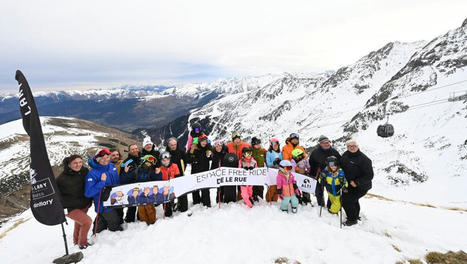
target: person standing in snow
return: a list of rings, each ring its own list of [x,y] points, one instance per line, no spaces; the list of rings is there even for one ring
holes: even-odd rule
[[[281,160],[282,160],[282,153],[281,153],[279,140],[275,138],[270,139],[270,144],[269,149],[266,155],[266,159],[267,165],[270,168],[278,168]],[[271,185],[273,186],[269,186],[266,195],[266,201],[270,202],[273,201],[277,201],[278,197],[277,190],[277,185]]]
[[[103,149],[98,151],[94,157],[90,158],[88,163],[92,169],[88,173],[85,178],[85,196],[94,200],[94,205],[97,215],[94,223],[95,233],[98,233],[106,229],[113,231],[122,231],[123,229],[120,224],[120,219],[117,211],[112,208],[103,208],[103,202],[109,198],[112,187],[120,184],[116,168],[110,161],[110,151],[107,149]]]
[[[214,142],[214,145],[212,155],[212,160],[210,170],[213,170],[221,167],[222,160],[223,160],[228,151],[226,147],[223,142],[223,141],[219,140]],[[217,188],[217,202],[219,203],[224,201],[224,196],[223,189],[224,191],[224,186],[220,186],[222,187]]]
[[[130,170],[129,166],[125,167],[120,176],[120,178],[122,181],[134,183],[139,182],[155,181],[159,179],[156,176],[156,168],[157,160],[154,156],[150,155],[146,155],[142,158],[142,162],[140,166],[134,169]],[[154,204],[148,204],[146,205],[141,205],[137,207],[137,211],[138,219],[145,222],[149,225],[154,223],[156,220],[156,212]]]
[[[121,164],[123,163],[122,157],[120,152],[118,149],[114,148],[115,149],[110,149],[110,159],[111,161],[117,169],[118,175],[120,175]]]
[[[297,196],[301,196],[301,193],[297,186],[296,182],[292,173],[292,165],[290,161],[286,160],[281,160],[279,170],[277,177],[277,191],[281,200],[282,200],[280,208],[283,212],[288,212],[288,207],[291,203],[293,213],[297,213],[297,208],[299,201]]]
[[[63,160],[63,171],[56,179],[57,186],[60,192],[60,196],[63,207],[67,209],[68,213],[66,216],[75,221],[74,222],[73,243],[79,246],[80,249],[84,249],[90,246],[87,239],[88,232],[92,223],[92,218],[86,214],[93,200],[84,196],[85,187],[85,178],[89,171],[86,167],[82,166],[82,157],[78,155],[71,155]]]
[[[343,194],[342,199],[342,204],[347,216],[347,220],[344,224],[348,226],[356,224],[359,219],[360,208],[359,199],[365,195],[372,187],[372,181],[374,174],[371,160],[363,153],[360,150],[357,143],[353,140],[346,141],[347,151],[342,156],[341,161],[342,167],[345,173],[345,176],[349,184],[348,192]]]
[[[201,125],[197,122],[196,122],[192,125],[192,129],[190,133],[189,134],[186,148],[187,152],[190,152],[193,146],[197,147],[199,141],[198,141],[200,136],[204,134],[202,130]]]
[[[331,156],[326,158],[326,168],[322,171],[318,180],[318,183],[324,186],[328,194],[328,200],[330,201],[327,205],[328,211],[333,214],[338,214],[341,209],[341,194],[347,192],[348,184],[343,171],[339,166],[337,158],[335,156]]]
[[[292,151],[296,149],[299,149],[303,151],[305,158],[307,158],[307,155],[304,148],[303,147],[299,145],[299,135],[296,133],[292,133],[286,140],[286,144],[283,148],[282,151],[282,156],[284,160],[288,160],[291,161],[292,159]]]
[[[239,168],[242,168],[246,170],[252,170],[255,168],[257,168],[257,164],[256,160],[252,157],[252,151],[250,147],[245,147],[242,151],[242,158],[239,162]],[[247,206],[251,208],[252,207],[254,203],[253,194],[253,186],[249,185],[245,185],[240,187],[241,192],[241,196]]]
[[[306,176],[309,176],[311,168],[308,159],[305,158],[305,153],[299,148],[297,148],[292,151],[292,158],[291,162],[292,166],[292,171]],[[303,191],[303,195],[301,200],[299,200],[300,204],[305,203],[303,204],[311,203],[311,198],[309,193]]]
[[[165,181],[169,181],[175,178],[180,176],[180,172],[177,165],[171,161],[171,156],[169,152],[163,152],[161,155],[161,166],[160,168],[156,168],[157,179],[160,180]],[[174,201],[170,200],[169,202],[164,204],[164,215],[167,217],[173,216],[172,215],[174,205]],[[164,190],[166,190],[166,186],[164,186]],[[167,198],[169,194],[167,191]]]
[[[190,159],[189,161],[192,165],[192,174],[208,171],[210,167],[210,161],[212,158],[212,152],[211,147],[208,143],[208,139],[206,135],[202,134],[198,139],[197,147],[193,147],[190,151]],[[201,203],[207,207],[211,207],[210,192],[209,188],[205,188],[200,190],[194,190],[192,193],[193,201],[193,205]]]
[[[180,149],[177,139],[174,137],[172,137],[167,140],[167,145],[166,150],[170,155],[170,162],[177,165],[179,173],[176,177],[180,177],[184,176],[185,171],[188,157],[184,150]],[[187,193],[178,197],[175,209],[181,212],[186,212],[188,209],[188,202]]]
[[[261,140],[256,137],[253,137],[251,141],[252,149],[252,157],[256,160],[257,164],[257,167],[261,168],[262,167],[266,167],[266,149],[262,148],[261,144]],[[255,202],[259,201],[259,198],[263,199],[264,190],[264,186],[255,186],[257,185],[253,186],[253,197]]]
[[[138,150],[138,146],[135,144],[131,144],[128,148],[128,154],[127,158],[123,161],[122,165],[124,170],[128,167],[129,172],[130,171],[134,170],[140,166],[141,162],[141,161]],[[135,207],[128,207],[127,210],[126,215],[124,220],[128,223],[133,222],[135,222],[136,216],[136,212],[137,208]],[[127,184],[134,183],[134,180],[130,178],[123,178],[125,179],[120,179],[120,183],[123,184]]]
[[[242,152],[243,148],[247,147],[250,148],[251,146],[247,143],[242,141],[240,133],[236,132],[232,133],[232,141],[227,144],[227,148],[229,153],[231,153],[236,154],[240,161],[241,158],[242,160]]]
[[[155,164],[155,166],[160,167],[160,152],[155,148],[155,144],[151,141],[151,137],[147,136],[143,139],[142,147],[143,145],[143,148],[139,154],[139,157],[143,157],[147,155],[151,155],[152,156],[157,160],[157,164]]]
[[[340,164],[341,155],[333,147],[332,149],[331,143],[328,137],[321,135],[318,139],[318,146],[314,149],[310,155],[309,162],[311,168],[310,171],[311,176],[317,181],[319,176],[326,166],[326,158],[331,156],[335,156]],[[315,195],[317,199],[318,205],[323,207],[325,206],[323,192],[323,186],[317,183],[315,191]]]

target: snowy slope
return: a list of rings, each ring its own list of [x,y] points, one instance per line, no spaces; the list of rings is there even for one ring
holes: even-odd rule
[[[404,43],[394,42],[362,58],[354,64],[342,68],[332,74],[302,76],[286,75],[260,88],[231,95],[213,101],[191,114],[189,123],[199,121],[209,133],[211,138],[229,140],[232,131],[240,131],[247,140],[258,135],[265,143],[271,137],[277,137],[283,142],[291,132],[298,132],[302,137],[300,143],[306,147],[315,147],[318,136],[324,134],[334,140],[337,149],[343,153],[345,139],[355,138],[361,143],[361,149],[373,159],[376,175],[374,193],[415,201],[467,208],[467,200],[463,194],[467,183],[467,105],[466,97],[450,97],[453,93],[457,96],[467,93],[467,24],[427,42]],[[391,123],[395,125],[396,135],[388,140],[376,136],[376,127],[386,121],[385,112],[389,114]]]
[[[339,229],[339,218],[325,212],[319,217],[319,207],[299,207],[298,215],[286,214],[280,211],[276,203],[268,204],[264,202],[250,209],[240,203],[206,209],[199,206],[194,207],[192,218],[177,213],[171,218],[162,219],[162,210],[160,206],[156,208],[158,220],[155,225],[148,226],[144,223],[130,223],[125,231],[116,233],[105,231],[94,238],[95,244],[83,252],[85,256],[81,263],[104,263],[108,262],[131,263],[155,262],[162,263],[274,263],[275,258],[284,257],[306,263],[384,263],[393,264],[399,261],[416,258],[422,258],[429,251],[465,250],[467,243],[467,229],[461,228],[467,220],[467,214],[463,212],[414,205],[406,203],[386,201],[373,198],[363,198],[362,203],[362,222],[355,227]],[[49,263],[64,252],[60,226],[49,227],[39,224],[28,211],[16,217],[0,229],[1,235],[19,219],[28,220],[6,233],[5,237],[0,238],[0,258],[4,264],[17,263]],[[71,253],[79,249],[72,245],[72,237],[73,224],[66,226]],[[216,196],[212,190],[212,200]]]

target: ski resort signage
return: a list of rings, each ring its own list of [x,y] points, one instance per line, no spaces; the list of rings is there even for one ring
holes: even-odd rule
[[[252,185],[260,186],[265,185],[276,185],[277,169],[263,168],[258,168],[250,170],[236,168],[222,167],[215,170],[207,171],[173,179],[169,181],[161,181],[143,182],[118,186],[112,188],[111,194],[108,199],[104,202],[104,207],[124,207],[151,204],[159,204],[167,202],[187,193],[197,190],[207,188],[215,188],[223,186]],[[297,186],[303,191],[310,193],[314,193],[316,184],[316,180],[302,174],[294,173],[294,176],[297,182]]]

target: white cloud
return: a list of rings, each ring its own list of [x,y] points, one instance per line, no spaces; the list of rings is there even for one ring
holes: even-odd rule
[[[301,1],[253,0],[221,1],[212,0],[130,1],[91,0],[69,1],[9,1],[0,3],[0,85],[5,82],[5,71],[25,67],[34,73],[43,74],[44,83],[54,73],[62,71],[73,82],[84,82],[89,69],[99,70],[101,81],[124,81],[134,79],[178,78],[187,75],[196,75],[195,65],[200,65],[200,71],[214,70],[217,75],[240,74],[257,74],[288,71],[319,71],[336,68],[350,63],[391,41],[407,41],[428,40],[459,26],[465,18],[466,1],[378,1],[355,0],[351,1]],[[84,71],[75,77],[68,68]],[[120,75],[132,75],[119,79]]]

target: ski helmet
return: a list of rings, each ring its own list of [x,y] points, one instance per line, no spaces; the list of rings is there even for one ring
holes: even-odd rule
[[[300,157],[300,155],[303,155],[303,150],[296,148],[298,149],[294,149],[292,152],[292,158],[295,158],[293,159]]]
[[[200,142],[208,139],[206,135],[205,134],[201,134],[198,138],[198,142]]]
[[[161,160],[164,159],[170,159],[171,158],[171,154],[168,152],[166,151],[162,153],[161,156]]]
[[[330,156],[326,158],[326,165],[329,167],[338,166],[338,159],[334,156]]]
[[[242,155],[245,156],[251,156],[252,152],[251,148],[249,147],[244,147],[242,150]],[[250,154],[247,154],[248,153]]]
[[[279,140],[277,138],[273,138],[269,140],[271,146],[272,145],[279,144]]]
[[[251,145],[254,145],[252,146],[256,145],[261,144],[261,140],[256,137],[253,137],[251,141]]]
[[[289,171],[291,171],[293,166],[292,165],[290,161],[286,160],[282,160],[279,164],[280,167]]]
[[[192,129],[194,130],[197,129],[201,129],[201,127],[200,123],[196,122],[192,125]]]

